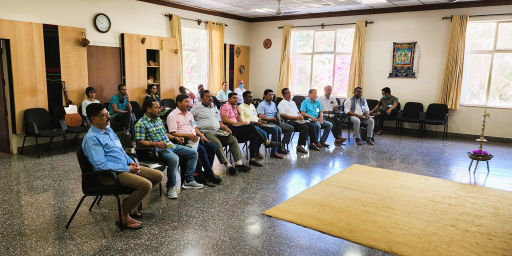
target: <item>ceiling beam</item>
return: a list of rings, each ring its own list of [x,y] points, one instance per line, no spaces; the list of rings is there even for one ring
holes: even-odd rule
[[[203,8],[188,6],[164,0],[137,0],[140,1],[155,4],[184,10],[206,14],[214,16],[249,22],[255,22],[276,21],[285,20],[306,19],[332,17],[353,16],[359,15],[380,14],[406,12],[410,12],[434,10],[449,9],[493,6],[508,5],[512,5],[512,0],[488,0],[482,1],[460,2],[453,3],[433,4],[386,8],[380,8],[363,10],[343,11],[334,12],[314,13],[293,15],[275,16],[252,18],[245,17]]]

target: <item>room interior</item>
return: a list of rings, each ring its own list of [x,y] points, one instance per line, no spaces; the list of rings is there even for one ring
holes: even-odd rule
[[[406,132],[402,137],[393,135],[394,122],[385,122],[387,134],[376,138],[376,148],[358,147],[353,142],[339,147],[330,146],[318,154],[301,155],[293,153],[281,160],[269,159],[265,166],[246,175],[228,176],[217,160],[213,168],[224,180],[223,185],[198,192],[186,192],[176,201],[170,201],[154,191],[144,204],[149,217],[143,232],[119,232],[109,219],[115,208],[114,199],[106,199],[91,212],[81,209],[69,231],[63,228],[81,195],[81,179],[74,146],[66,154],[58,137],[51,153],[42,152],[41,159],[36,158],[34,138],[26,138],[26,154],[18,155],[24,139],[23,114],[27,108],[53,109],[51,104],[60,104],[62,88],[47,81],[51,56],[59,58],[61,80],[66,81],[69,99],[78,105],[85,99],[84,89],[89,86],[96,87],[99,102],[106,102],[117,92],[117,84],[125,82],[133,99],[142,105],[149,76],[159,86],[160,99],[172,99],[176,97],[180,83],[178,68],[179,45],[176,38],[172,38],[170,15],[180,15],[182,28],[206,30],[208,22],[224,22],[224,62],[219,79],[228,82],[233,89],[241,78],[256,98],[261,98],[265,89],[271,89],[279,96],[280,63],[283,41],[283,25],[293,26],[295,31],[354,28],[357,21],[372,21],[366,27],[363,80],[364,98],[380,100],[382,87],[389,87],[402,103],[419,102],[426,106],[439,102],[450,35],[450,19],[452,15],[470,15],[470,21],[512,21],[512,2],[503,0],[360,0],[312,1],[162,0],[14,1],[0,0],[0,35],[4,89],[0,95],[1,103],[0,128],[0,158],[5,165],[0,170],[5,175],[0,181],[3,187],[14,187],[0,199],[4,206],[0,213],[2,221],[7,223],[4,233],[7,238],[0,243],[11,254],[113,254],[126,253],[202,255],[208,254],[363,255],[388,255],[389,251],[375,249],[262,215],[261,213],[354,164],[359,164],[511,191],[510,159],[506,156],[512,152],[511,108],[460,103],[457,109],[449,109],[448,140],[441,140],[442,127],[428,126],[428,137],[416,138],[417,124],[405,124]],[[388,78],[392,42],[415,41],[422,47],[416,78]],[[475,173],[466,170],[470,160],[465,153],[478,147],[484,109],[491,115],[485,127],[485,148],[495,155],[488,174],[482,162]],[[106,34],[98,31],[93,20],[99,12],[108,15],[112,25]],[[50,42],[45,36],[47,24],[58,30],[57,54],[50,52]],[[83,47],[82,38],[87,38],[89,45]],[[42,146],[49,141],[43,138],[39,142]],[[271,42],[270,48],[264,45],[267,39]],[[44,240],[37,239],[46,232]],[[157,65],[147,64],[152,59]]]

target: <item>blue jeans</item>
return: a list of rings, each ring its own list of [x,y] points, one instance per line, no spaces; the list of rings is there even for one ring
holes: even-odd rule
[[[278,127],[280,126],[276,126],[274,127],[261,127],[262,130],[268,134],[271,134],[272,136],[271,141],[276,142],[280,142],[281,134],[281,128]],[[273,147],[271,150],[272,153],[276,153],[278,149],[278,147]]]
[[[176,184],[176,173],[180,157],[186,161],[186,170],[184,176],[185,181],[189,182],[194,180],[193,176],[195,172],[198,156],[198,152],[188,147],[180,145],[176,145],[176,147],[171,148],[163,150],[156,150],[160,160],[167,165],[167,174],[168,178],[167,182],[166,187],[174,187]]]
[[[214,174],[212,167],[213,165],[213,160],[214,162],[217,147],[215,143],[211,142],[210,143],[206,143],[200,142],[200,143],[197,150],[198,152],[198,156],[202,163],[203,168],[206,175],[206,176],[210,176]]]
[[[255,126],[256,129],[263,137],[264,138],[266,139],[267,137],[267,133],[259,127],[257,126]],[[262,140],[258,137],[258,151],[261,147],[262,143],[264,143],[264,141],[260,141]]]
[[[316,122],[312,123],[316,126],[316,130],[318,130],[318,137],[320,134],[320,129],[324,129],[324,131],[320,139],[320,142],[325,142],[327,139],[331,130],[333,125],[328,121],[324,120],[323,124],[318,123],[320,122]]]

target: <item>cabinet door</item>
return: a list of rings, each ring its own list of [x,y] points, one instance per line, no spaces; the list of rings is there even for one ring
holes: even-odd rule
[[[146,95],[147,83],[147,71],[146,50],[146,45],[142,43],[142,38],[146,36],[146,44],[148,43],[146,35],[124,34],[124,62],[125,68],[124,72],[125,78],[125,83],[131,100],[136,101],[141,105]],[[113,95],[118,91],[111,93]]]
[[[160,87],[161,99],[174,99],[179,93],[178,89],[179,85],[178,79],[178,54],[174,52],[177,48],[177,43],[176,39],[172,38],[160,38],[160,43],[163,43],[163,47],[160,51]]]
[[[235,45],[235,49],[240,48],[240,54],[237,58],[235,52],[234,65],[234,88],[238,88],[238,81],[243,79],[244,83],[244,89],[249,90],[250,88],[249,78],[249,74],[250,48],[249,46],[243,46]],[[243,65],[245,69],[244,73],[241,73],[240,67]]]
[[[146,49],[155,50],[160,50],[160,38],[155,36],[146,36]]]

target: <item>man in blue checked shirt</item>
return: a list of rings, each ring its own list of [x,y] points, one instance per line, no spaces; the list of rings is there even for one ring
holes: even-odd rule
[[[259,104],[257,108],[258,117],[262,120],[273,123],[280,130],[279,133],[284,135],[281,141],[282,145],[281,146],[282,153],[278,151],[278,153],[288,154],[290,152],[285,149],[285,145],[289,144],[294,130],[294,127],[290,125],[280,121],[278,117],[277,105],[273,101],[274,95],[273,90],[267,88],[264,92],[264,101]]]
[[[181,137],[174,136],[168,133],[164,127],[163,123],[159,117],[159,111],[160,107],[157,101],[153,99],[147,100],[143,103],[143,110],[145,110],[145,115],[139,120],[135,126],[135,136],[138,146],[147,147],[155,147],[159,158],[163,162],[167,165],[167,172],[168,180],[166,185],[168,198],[173,199],[177,199],[177,194],[174,187],[176,184],[176,173],[180,158],[186,160],[186,170],[183,178],[185,181],[182,187],[184,189],[202,189],[204,184],[200,184],[195,181],[193,176],[195,171],[198,158],[198,154],[196,150],[185,146],[172,144],[171,140],[175,138],[178,142],[183,143],[184,139]]]
[[[84,138],[82,145],[84,152],[95,171],[111,170],[117,172],[118,179],[121,185],[135,189],[133,193],[123,201],[121,216],[116,215],[116,225],[120,226],[120,219],[121,217],[124,228],[131,229],[139,229],[143,227],[141,222],[133,219],[132,217],[138,218],[143,217],[136,209],[142,200],[149,195],[152,188],[161,182],[163,174],[159,171],[144,167],[140,167],[138,162],[134,161],[126,154],[121,145],[119,138],[109,126],[110,120],[109,114],[105,106],[99,103],[92,103],[87,106],[86,111],[88,117],[91,122],[91,127]],[[105,185],[115,185],[114,180],[110,177],[99,177],[99,183]]]
[[[332,124],[328,121],[324,120],[321,105],[317,98],[317,89],[310,89],[308,94],[308,98],[303,101],[300,108],[301,113],[305,118],[309,118],[312,123],[316,126],[318,131],[321,129],[325,129],[318,143],[316,143],[316,147],[327,147],[329,146],[326,141],[330,132],[332,128]]]

